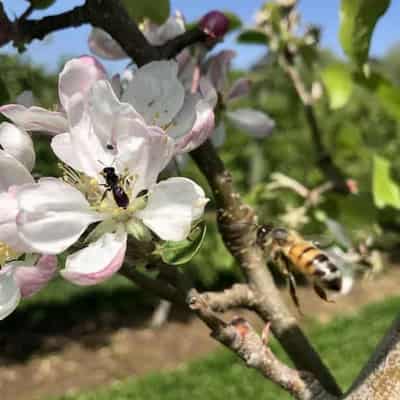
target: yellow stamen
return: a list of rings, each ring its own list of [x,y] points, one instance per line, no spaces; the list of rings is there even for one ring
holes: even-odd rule
[[[18,257],[18,253],[5,243],[4,242],[0,242],[0,266],[12,260],[14,260]]]

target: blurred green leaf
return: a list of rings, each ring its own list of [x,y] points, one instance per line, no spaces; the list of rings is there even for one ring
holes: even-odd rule
[[[4,81],[0,77],[0,105],[2,105],[10,102],[10,96],[6,85]]]
[[[371,72],[367,78],[361,73],[355,75],[354,79],[356,83],[370,91],[377,96],[383,108],[393,117],[400,120],[400,87],[396,86],[389,80],[385,77],[379,73],[375,72]]]
[[[333,109],[337,109],[343,107],[348,101],[352,93],[353,85],[352,76],[348,66],[342,63],[336,63],[330,65],[322,71],[322,79],[329,96],[330,102],[330,107]]]
[[[260,44],[267,45],[268,43],[268,38],[266,34],[260,31],[253,29],[249,29],[241,32],[236,40],[241,43],[252,44]]]
[[[375,26],[378,20],[385,12],[390,4],[390,0],[341,0],[340,19],[340,26],[339,37],[343,50],[351,60],[361,66],[367,61],[371,37]]]
[[[232,12],[228,11],[222,11],[224,15],[228,18],[229,22],[229,32],[239,29],[242,25],[242,22],[239,16]]]
[[[36,9],[45,9],[53,5],[54,4],[56,0],[29,0],[30,4]]]
[[[194,227],[187,239],[178,242],[174,241],[167,241],[160,245],[156,251],[161,257],[164,262],[171,265],[179,265],[187,263],[195,256],[201,247],[205,237],[206,231],[206,224],[203,222]]]
[[[400,189],[397,183],[391,178],[390,173],[390,162],[384,158],[377,155],[375,155],[373,159],[373,178],[372,185],[374,200],[375,205],[379,208],[382,208],[386,206],[391,206],[396,208],[400,208]]]
[[[164,23],[170,14],[170,4],[169,0],[155,0],[147,1],[127,0],[123,0],[123,3],[131,18],[137,22],[143,21],[146,17],[155,23],[160,24]]]

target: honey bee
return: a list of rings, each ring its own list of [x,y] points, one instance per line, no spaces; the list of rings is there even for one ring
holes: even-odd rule
[[[256,244],[264,249],[269,249],[271,260],[276,263],[288,280],[290,290],[290,294],[297,308],[299,308],[299,301],[296,292],[296,283],[293,274],[293,269],[295,269],[312,279],[313,287],[317,295],[325,301],[330,302],[327,295],[326,290],[338,293],[344,293],[348,292],[352,284],[352,278],[343,275],[342,269],[338,267],[333,258],[323,251],[314,243],[303,238],[300,234],[295,231],[282,228],[275,228],[271,225],[262,225],[257,228]]]

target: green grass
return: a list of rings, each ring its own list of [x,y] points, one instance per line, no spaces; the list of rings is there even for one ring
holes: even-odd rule
[[[235,356],[226,350],[221,350],[206,358],[189,364],[173,372],[155,373],[142,378],[128,380],[97,391],[75,396],[65,396],[56,400],[160,400],[183,400],[189,398],[193,400],[226,400],[260,399],[271,400],[284,400],[290,398],[286,394],[252,370],[247,369]],[[312,341],[344,389],[347,388],[355,377],[398,311],[400,304],[400,298],[393,298],[381,303],[368,306],[357,315],[351,318],[339,318],[324,326],[313,324],[308,330]],[[279,357],[283,357],[283,353],[276,342],[272,342],[273,349]]]

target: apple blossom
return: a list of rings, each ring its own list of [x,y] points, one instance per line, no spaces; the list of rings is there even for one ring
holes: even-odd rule
[[[108,278],[120,268],[124,260],[128,235],[143,231],[138,240],[151,238],[150,230],[162,240],[181,241],[191,232],[192,223],[201,217],[207,200],[202,189],[188,178],[172,178],[156,184],[158,175],[174,155],[174,141],[160,128],[154,125],[148,125],[141,115],[129,104],[120,102],[113,92],[109,82],[100,79],[92,88],[92,96],[85,108],[83,96],[75,98],[76,104],[69,107],[70,131],[53,137],[51,145],[55,153],[66,165],[64,169],[64,181],[53,178],[45,178],[36,183],[25,185],[17,193],[19,212],[17,219],[18,233],[22,240],[36,251],[48,254],[58,254],[77,242],[91,224],[101,222],[90,236],[90,244],[67,257],[65,268],[61,273],[65,278],[80,285],[96,284]],[[117,178],[116,187],[128,197],[128,201],[122,205],[116,197],[113,186],[105,178],[106,168],[111,169]],[[142,113],[150,119],[151,114]]]
[[[55,275],[57,262],[55,256],[41,256],[36,264],[28,261],[19,261],[24,253],[32,253],[32,248],[21,240],[17,230],[16,219],[19,212],[17,198],[17,192],[26,185],[34,182],[29,170],[33,167],[34,157],[32,161],[33,145],[27,133],[10,124],[0,125],[0,141],[4,143],[3,150],[0,150],[0,319],[5,318],[15,309],[21,297],[27,297],[39,291]],[[29,169],[22,162],[28,161]],[[22,163],[12,155],[20,158]]]

